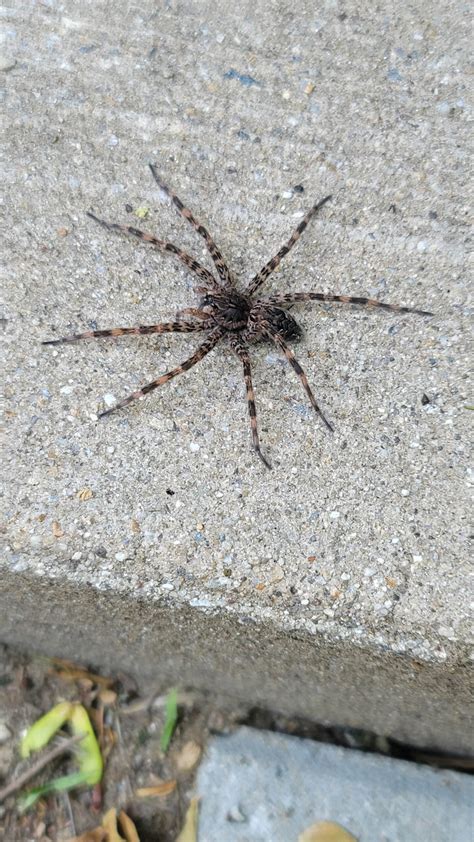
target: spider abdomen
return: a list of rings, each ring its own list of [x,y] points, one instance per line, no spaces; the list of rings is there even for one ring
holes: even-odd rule
[[[302,336],[303,330],[290,313],[282,309],[275,307],[265,307],[265,312],[264,317],[271,325],[276,332],[285,340],[294,340],[298,339]]]

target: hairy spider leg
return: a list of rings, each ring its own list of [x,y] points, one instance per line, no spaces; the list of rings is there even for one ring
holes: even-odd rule
[[[89,217],[106,229],[132,236],[164,253],[173,254],[197,276],[203,282],[207,291],[222,289],[211,273],[196,260],[181,249],[170,242],[161,240],[132,226],[115,223],[111,223],[99,218],[91,212],[86,212]]]
[[[134,327],[116,327],[108,329],[89,331],[81,333],[68,335],[57,339],[44,341],[40,344],[47,345],[54,345],[87,339],[98,338],[119,337],[127,335],[145,335],[163,333],[171,333],[175,332],[184,333],[209,329],[214,326],[214,322],[209,319],[207,323],[195,324],[179,321],[150,325],[142,325]]]
[[[282,259],[292,248],[299,239],[306,228],[310,220],[323,205],[332,198],[330,194],[313,206],[299,224],[286,244],[282,246],[275,256],[271,258],[268,262],[254,277],[251,281],[247,289],[248,295],[253,295],[270,275],[279,265]]]
[[[187,208],[173,191],[163,182],[154,165],[149,164],[152,173],[155,180],[159,186],[172,201],[179,212],[192,226],[205,241],[206,245],[217,270],[218,274],[224,285],[229,286],[234,285],[235,279],[232,273],[226,264],[222,254],[206,228],[196,219],[191,211]]]
[[[254,449],[265,466],[271,470],[271,465],[263,454],[261,450],[257,425],[257,415],[251,373],[251,365],[248,351],[244,343],[237,337],[231,337],[231,346],[243,364],[243,371],[246,388],[248,408]]]
[[[188,370],[205,357],[215,346],[222,337],[225,332],[220,328],[216,328],[198,348],[195,353],[181,364],[163,375],[147,384],[140,389],[132,393],[113,407],[99,414],[99,417],[104,417],[119,409],[123,408],[134,401],[143,397],[152,391],[175,377]]]
[[[394,312],[418,314],[424,316],[433,316],[431,312],[383,302],[364,297],[357,297],[345,295],[339,295],[328,293],[304,292],[296,292],[298,293],[280,294],[268,297],[264,303],[279,306],[285,306],[299,302],[310,301],[314,300],[324,302],[336,302],[345,304],[360,305],[383,309]]]
[[[278,333],[273,330],[269,322],[262,323],[264,333],[271,338],[284,354],[292,367],[298,376],[306,392],[313,407],[328,429],[332,432],[333,427],[325,417],[318,404],[309,385],[306,375],[296,358],[293,352]]]

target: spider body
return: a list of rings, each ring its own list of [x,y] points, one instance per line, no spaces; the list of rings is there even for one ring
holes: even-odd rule
[[[247,327],[251,308],[251,303],[250,299],[233,289],[229,289],[219,293],[210,293],[203,298],[200,303],[200,309],[214,319],[215,323],[223,328],[227,331],[241,331]]]
[[[85,339],[168,333],[206,332],[207,336],[194,353],[181,364],[134,392],[110,409],[99,415],[103,417],[141,398],[192,367],[205,357],[220,341],[226,340],[242,363],[253,443],[256,452],[267,468],[271,467],[260,447],[248,344],[269,339],[282,352],[300,380],[312,406],[328,429],[333,429],[321,411],[302,368],[286,341],[299,339],[303,331],[287,308],[301,301],[335,302],[379,308],[394,312],[433,315],[427,312],[365,298],[330,293],[304,292],[277,294],[265,299],[255,298],[256,292],[298,240],[313,216],[331,197],[327,196],[313,206],[299,224],[288,241],[262,268],[253,278],[244,292],[237,291],[235,278],[214,241],[207,230],[173,192],[163,183],[154,166],[150,165],[153,176],[160,187],[171,199],[179,212],[203,238],[214,263],[218,278],[196,260],[178,247],[131,226],[105,222],[91,213],[87,215],[105,228],[132,236],[164,253],[173,254],[200,280],[195,292],[202,295],[198,307],[187,308],[176,314],[175,321],[132,327],[120,327],[86,332],[44,342],[43,344],[57,344]]]
[[[285,340],[292,341],[296,341],[301,338],[303,331],[301,327],[289,312],[263,302],[259,304],[256,322],[262,317],[268,322],[272,329],[277,333]]]

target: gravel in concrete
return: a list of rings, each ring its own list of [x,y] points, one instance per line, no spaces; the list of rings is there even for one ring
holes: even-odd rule
[[[150,650],[177,662],[184,678],[202,672],[218,687],[223,675],[219,660],[224,636],[228,689],[250,699],[250,673],[257,674],[266,702],[331,718],[337,700],[339,718],[382,728],[401,699],[416,699],[409,717],[402,705],[388,728],[424,742],[434,733],[444,745],[463,746],[470,633],[465,487],[468,432],[466,319],[467,165],[466,63],[469,50],[467,6],[422,0],[396,7],[300,3],[223,4],[217,17],[214,2],[168,4],[53,0],[9,7],[2,63],[6,89],[6,155],[3,177],[6,206],[5,310],[7,425],[3,631],[5,640],[112,660],[124,651],[138,670],[148,667]],[[196,344],[188,336],[136,338],[43,348],[41,341],[74,331],[165,320],[195,301],[192,278],[178,263],[94,226],[85,211],[152,230],[206,261],[202,240],[176,214],[149,175],[149,160],[207,225],[243,284],[279,248],[315,199],[334,194],[299,244],[268,282],[266,291],[317,290],[372,296],[434,311],[431,320],[342,307],[300,306],[293,311],[306,330],[297,354],[336,432],[331,437],[313,415],[299,383],[274,348],[261,344],[252,353],[262,444],[275,469],[268,473],[252,452],[240,362],[224,349],[127,411],[98,422],[97,412],[184,359]],[[295,669],[299,659],[320,672],[304,669],[289,682],[279,666],[284,651]],[[368,673],[378,673],[379,657],[389,665],[383,684],[368,687],[373,712],[367,716]],[[341,664],[352,693],[350,703],[334,699]],[[313,706],[315,684],[328,701]],[[126,606],[114,615],[112,594]],[[241,668],[232,662],[242,644]],[[181,610],[188,617],[180,639]],[[206,654],[193,640],[208,641]],[[85,615],[90,627],[77,629]]]

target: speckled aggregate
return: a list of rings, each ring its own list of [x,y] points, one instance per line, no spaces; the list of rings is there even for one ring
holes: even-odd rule
[[[107,4],[67,2],[11,8],[5,59],[8,119],[6,168],[7,254],[5,326],[7,419],[5,569],[158,601],[231,614],[316,636],[451,664],[466,658],[469,630],[466,494],[466,457],[469,425],[466,346],[467,138],[465,75],[468,11],[453,4],[418,3],[369,11],[353,5],[302,3],[297,16],[288,2],[240,11],[224,5],[217,21],[209,2],[159,8],[148,0],[133,8],[122,2],[123,14],[106,15]],[[336,433],[330,437],[313,416],[295,376],[269,345],[253,349],[254,379],[262,442],[272,455],[273,473],[266,472],[251,453],[240,363],[219,349],[193,370],[124,412],[99,423],[96,413],[189,355],[191,340],[182,336],[88,342],[55,349],[40,346],[42,340],[73,331],[161,321],[192,302],[192,278],[171,260],[93,227],[84,212],[90,208],[109,220],[141,225],[206,261],[202,243],[174,212],[148,176],[147,161],[155,161],[165,179],[208,226],[232,268],[246,282],[282,244],[311,203],[331,191],[334,198],[270,281],[265,292],[303,289],[372,296],[434,311],[432,320],[345,308],[302,305],[296,312],[306,334],[295,350]],[[146,219],[136,219],[136,208],[150,209]]]

